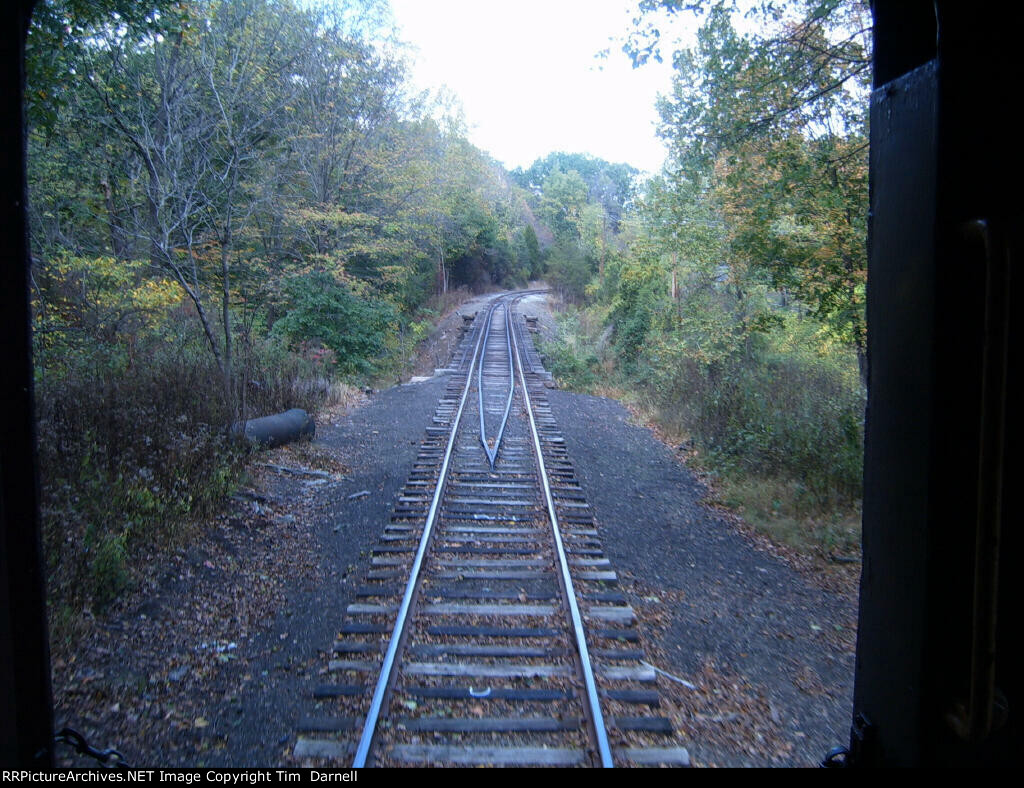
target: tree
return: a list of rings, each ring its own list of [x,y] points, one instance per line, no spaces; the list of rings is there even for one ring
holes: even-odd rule
[[[89,94],[82,97],[77,111],[126,144],[132,155],[126,164],[138,166],[145,205],[144,212],[125,211],[121,215],[132,224],[123,231],[147,242],[150,265],[171,275],[194,305],[212,353],[223,373],[228,372],[204,298],[204,278],[199,250],[203,226],[204,186],[210,174],[208,151],[217,123],[203,100],[205,89],[202,74],[183,33],[153,39],[147,32],[106,27],[96,30],[94,45],[83,54],[81,79]]]
[[[152,37],[179,32],[190,24],[189,3],[179,0],[42,0],[34,7],[26,43],[26,83],[32,87],[25,95],[26,113],[29,125],[52,134],[60,113],[70,99],[77,77],[76,67],[94,42],[97,30],[118,30],[140,32]]]
[[[330,260],[347,246],[372,244],[384,194],[389,190],[393,161],[387,149],[400,149],[394,138],[403,102],[404,70],[400,62],[375,48],[360,32],[364,22],[320,11],[311,20],[311,29],[300,50],[293,53],[292,71],[297,93],[288,107],[288,155],[278,162],[284,171],[284,194],[279,195],[292,209],[287,217],[305,248],[332,266],[344,266],[344,259]]]
[[[222,366],[230,402],[240,402],[233,375],[233,337],[231,312],[233,268],[238,266],[236,243],[242,225],[254,214],[258,201],[250,194],[243,194],[281,142],[285,108],[296,94],[293,64],[306,31],[305,20],[289,3],[269,3],[265,0],[245,0],[212,5],[209,23],[195,52],[196,68],[203,83],[202,104],[193,111],[210,130],[204,144],[194,152],[199,219],[217,246],[223,350]]]
[[[588,203],[588,189],[581,175],[575,170],[567,171],[555,170],[544,178],[538,213],[555,236],[557,241],[563,243],[579,243],[582,231],[582,217],[584,209]]]
[[[862,380],[866,382],[866,330],[864,314],[866,274],[866,235],[867,165],[855,153],[861,142],[859,138],[826,137],[814,141],[796,134],[771,145],[762,153],[746,153],[741,157],[723,156],[716,165],[717,193],[727,225],[731,248],[746,266],[762,274],[775,289],[794,296],[818,318],[835,338],[855,348]]]
[[[40,314],[58,284],[68,281],[60,265],[70,255],[78,265],[122,265],[137,280],[171,280],[181,290],[182,312],[197,324],[222,377],[227,399],[239,405],[244,374],[238,343],[269,327],[298,302],[287,291],[293,278],[324,273],[353,298],[371,303],[386,302],[408,316],[428,297],[434,277],[441,292],[453,285],[521,281],[536,263],[521,232],[530,210],[499,164],[469,144],[456,114],[411,93],[383,0],[358,0],[318,7],[295,0],[192,0],[185,5],[157,0],[136,6],[118,0],[84,3],[77,0],[49,0],[37,35],[61,35],[67,46],[58,69],[30,68],[38,83],[29,86],[52,113],[36,112],[30,128],[31,221]]]
[[[851,344],[857,353],[862,379],[866,381],[866,334],[863,311],[866,250],[867,93],[870,62],[870,31],[867,5],[857,0],[806,0],[785,8],[767,2],[750,11],[763,32],[749,36],[738,33],[733,24],[733,5],[724,1],[684,3],[679,0],[644,0],[638,26],[625,48],[637,63],[659,54],[660,41],[653,24],[643,25],[656,12],[695,11],[705,15],[695,49],[674,54],[676,74],[672,94],[661,101],[662,133],[671,145],[671,166],[680,178],[713,190],[727,220],[732,252],[742,264],[766,277],[773,286],[792,293],[839,338]]]
[[[608,217],[613,232],[618,232],[619,224],[625,213],[631,207],[635,192],[635,182],[638,171],[630,165],[623,163],[614,164],[585,154],[556,152],[536,161],[526,170],[517,169],[512,172],[513,179],[523,188],[536,195],[543,195],[545,180],[556,171],[567,173],[574,170],[586,184],[588,201],[600,203]]]
[[[529,275],[530,279],[537,279],[543,275],[541,253],[536,232],[531,224],[526,224],[523,228],[523,238],[530,266],[529,271]]]
[[[128,152],[119,163],[127,172],[105,178],[114,253],[119,257],[133,253],[124,237],[145,240],[151,265],[170,274],[193,305],[210,349],[223,376],[229,401],[235,401],[232,301],[245,256],[239,245],[251,231],[265,193],[257,186],[288,146],[287,114],[304,79],[298,69],[299,54],[316,48],[309,43],[324,32],[314,14],[298,10],[289,0],[245,0],[241,2],[208,2],[202,6],[203,23],[168,35],[153,35],[150,26],[99,24],[79,56],[77,71],[86,91],[78,96],[75,110],[88,124],[97,125],[123,142]],[[118,209],[113,203],[116,182],[133,179],[144,196],[145,211]],[[220,338],[207,304],[215,289],[219,307]],[[128,189],[126,202],[136,196]]]
[[[385,350],[385,338],[396,319],[396,314],[389,305],[371,302],[353,296],[348,289],[325,272],[287,279],[283,288],[291,302],[287,314],[274,324],[273,332],[295,343],[320,342],[333,352],[333,362],[341,373],[365,373],[372,370],[371,360],[383,354]]]

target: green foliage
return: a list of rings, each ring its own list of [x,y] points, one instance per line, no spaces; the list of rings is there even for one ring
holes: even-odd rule
[[[158,271],[187,299],[226,382],[244,349],[235,345],[254,326],[266,331],[282,316],[277,312],[286,282],[316,270],[327,272],[364,302],[389,302],[397,313],[410,315],[431,293],[470,283],[479,288],[526,281],[530,254],[517,248],[526,205],[499,166],[467,142],[457,123],[433,119],[435,108],[410,95],[400,51],[378,0],[360,0],[337,7],[280,0],[195,0],[180,19],[178,3],[128,4],[113,0],[89,6],[74,0],[53,0],[42,8],[36,37],[62,36],[60,100],[51,102],[49,120],[30,112],[30,207],[35,259],[42,280],[70,253],[85,263],[74,273],[85,283],[103,260],[132,272],[134,287]],[[60,327],[47,341],[58,364],[64,340],[89,344],[100,324],[127,336],[138,321],[125,298],[101,315],[89,292],[73,294],[82,314],[73,330],[51,300],[69,278],[61,272],[56,285],[40,280],[38,311]],[[30,94],[50,96],[42,43],[30,50]],[[356,344],[378,340],[380,310],[373,306],[355,316],[371,322]],[[337,370],[365,369],[361,361],[378,350],[347,348]],[[385,349],[397,347],[398,321],[391,320],[382,340]]]
[[[247,450],[232,439],[228,427],[230,415],[219,370],[203,349],[196,325],[179,317],[152,334],[135,337],[135,358],[130,366],[97,366],[91,356],[71,355],[60,374],[41,374],[36,386],[37,428],[41,478],[43,532],[50,571],[50,588],[60,599],[88,601],[103,607],[132,582],[133,557],[181,543],[197,520],[215,512],[236,484]],[[276,343],[253,345],[235,387],[245,392],[249,413],[261,415],[300,406],[314,413],[332,394],[332,385],[312,361],[296,356]]]
[[[644,202],[642,219],[656,230],[634,243],[631,256],[616,269],[617,284],[608,314],[621,373],[637,381],[670,432],[690,436],[717,470],[728,474],[798,480],[802,511],[849,505],[859,495],[862,442],[863,389],[858,380],[852,355],[816,322],[804,318],[805,310],[782,307],[770,288],[741,263],[723,264],[721,256],[727,248],[721,228],[709,206],[702,207],[685,181],[670,195],[658,181]],[[665,232],[663,218],[666,212],[689,220]]]
[[[867,346],[865,320],[867,167],[858,155],[866,143],[859,137],[830,137],[809,141],[798,135],[773,143],[764,155],[745,150],[746,159],[730,158],[719,163],[719,195],[728,226],[732,250],[753,269],[763,274],[775,289],[793,294],[835,337],[863,355]]]
[[[128,587],[130,579],[127,569],[127,531],[116,534],[105,533],[97,539],[94,531],[87,529],[85,543],[86,550],[91,554],[89,577],[93,599],[98,608],[102,609],[111,603]]]
[[[609,387],[636,392],[666,433],[691,440],[703,465],[722,479],[727,503],[741,506],[751,521],[801,548],[825,546],[847,549],[857,537],[846,513],[856,510],[860,495],[865,396],[853,352],[835,341],[815,322],[795,314],[773,311],[751,291],[739,300],[728,283],[713,280],[701,289],[691,281],[676,303],[668,295],[664,269],[658,259],[633,260],[619,270],[619,286],[609,310],[570,311],[561,321],[558,341],[545,345],[546,363],[562,384],[587,391],[606,391]]]
[[[584,299],[586,287],[590,282],[594,272],[592,267],[577,244],[564,241],[550,250],[547,265],[547,281],[559,294],[563,300],[576,303]]]
[[[806,518],[817,518],[810,540],[847,539],[829,513],[854,511],[860,491],[864,396],[864,299],[867,190],[866,105],[870,30],[866,4],[852,0],[753,5],[749,15],[761,22],[758,34],[741,35],[733,25],[736,4],[717,0],[644,0],[626,49],[636,63],[662,56],[656,14],[696,13],[702,19],[696,48],[674,53],[675,77],[671,94],[661,100],[662,135],[670,145],[670,163],[639,200],[639,231],[625,260],[610,269],[595,291],[609,304],[619,367],[647,397],[667,431],[692,438],[704,463],[725,481],[729,498],[776,531],[806,532]]]
[[[646,263],[638,261],[633,265],[625,266],[618,277],[618,289],[614,299],[610,317],[615,333],[615,343],[621,358],[630,370],[635,368],[641,349],[645,344],[654,314],[661,310],[665,296],[666,272],[658,263]]]
[[[357,297],[327,274],[319,273],[291,279],[285,283],[284,290],[288,298],[286,315],[274,323],[273,330],[276,335],[286,338],[293,343],[320,343],[334,352],[333,363],[341,374],[368,373],[373,370],[373,361],[384,353],[387,333],[394,328],[397,316],[393,308],[386,303],[366,301]]]
[[[608,292],[608,281],[605,275],[606,266],[616,270],[624,253],[625,213],[634,203],[636,170],[626,165],[615,165],[585,155],[557,153],[537,161],[525,172],[517,169],[511,176],[530,191],[529,201],[543,226],[546,248],[544,274],[563,299],[576,303]],[[527,236],[527,249],[531,274],[537,276],[539,255],[532,250],[533,238]],[[536,252],[540,252],[539,239]]]
[[[295,407],[314,411],[336,394],[341,376],[363,376],[399,364],[433,324],[419,306],[460,286],[524,282],[542,263],[523,194],[496,163],[471,145],[453,114],[413,94],[385,2],[308,3],[291,0],[39,0],[28,41],[28,144],[35,357],[46,543],[57,598],[106,605],[132,580],[134,556],[181,540],[193,521],[214,510],[239,474],[244,456],[230,438],[233,421]]]
[[[776,336],[753,341],[742,351],[716,363],[696,361],[681,344],[665,340],[650,350],[649,395],[675,431],[691,435],[709,456],[711,461],[722,473],[780,477],[797,481],[801,507],[805,512],[826,510],[833,505],[849,505],[860,496],[864,398],[851,357],[824,355],[803,344],[782,350],[772,346],[780,338]]]
[[[644,25],[644,14],[693,12],[701,21],[696,48],[673,53],[673,63],[677,73],[672,95],[661,103],[666,135],[675,146],[674,155],[690,169],[707,169],[721,152],[732,150],[744,142],[785,137],[794,131],[808,131],[812,137],[836,133],[838,126],[855,131],[866,122],[866,93],[870,80],[871,17],[868,3],[857,0],[800,0],[787,4],[765,3],[750,7],[747,17],[757,23],[757,34],[739,34],[732,21],[739,11],[731,0],[708,0],[686,4],[673,0],[641,0],[641,18],[623,49],[639,63],[654,54],[660,59],[657,28]]]
[[[523,229],[523,237],[528,258],[529,268],[529,279],[533,280],[538,279],[543,275],[542,260],[538,239],[535,231],[531,225],[527,224]]]
[[[25,93],[26,113],[31,124],[52,133],[57,125],[59,114],[65,108],[76,77],[76,66],[85,53],[98,28],[119,26],[127,37],[146,37],[177,33],[188,27],[190,20],[188,3],[177,0],[41,0],[34,7],[26,44],[26,60],[27,80],[32,89]]]
[[[133,551],[179,538],[183,523],[214,507],[238,473],[241,459],[227,428],[237,418],[299,406],[315,411],[340,376],[390,373],[431,330],[423,303],[446,304],[452,290],[519,284],[543,274],[567,302],[592,305],[564,325],[566,341],[546,349],[555,373],[583,387],[626,382],[642,391],[678,429],[693,435],[722,472],[782,478],[807,507],[856,496],[860,442],[859,394],[842,347],[863,348],[865,127],[854,84],[865,75],[863,37],[854,33],[858,3],[805,1],[783,20],[769,3],[758,7],[766,33],[749,39],[735,32],[726,3],[696,3],[708,11],[696,50],[676,57],[677,83],[660,108],[672,166],[638,197],[634,169],[580,154],[554,153],[511,175],[467,141],[457,115],[410,93],[402,52],[377,0],[322,6],[288,0],[42,1],[28,44],[29,173],[37,370],[47,546],[62,589],[81,583],[96,604],[107,604],[130,580]],[[640,10],[682,10],[683,3],[645,0]]]
[[[85,258],[60,251],[37,262],[33,275],[34,339],[34,355],[37,375],[61,375],[87,362],[116,372],[130,365],[137,352],[137,338],[140,332],[153,332],[162,321],[167,309],[180,301],[179,290],[174,282],[154,275],[140,262],[117,261],[109,257]]]
[[[556,152],[536,161],[526,170],[516,169],[510,175],[519,185],[544,199],[548,195],[547,179],[555,173],[566,173],[575,172],[585,184],[587,192],[586,201],[601,206],[609,218],[613,231],[618,232],[619,224],[631,207],[635,192],[638,171],[630,165],[622,163],[614,164],[585,154]]]
[[[554,341],[546,342],[542,347],[546,367],[564,386],[581,391],[594,391],[599,384],[607,382],[609,369],[603,362],[602,356],[608,357],[602,350],[601,341],[594,334],[595,327],[599,332],[601,320],[590,311],[582,311],[571,307],[558,316],[558,335]]]
[[[672,178],[705,191],[726,222],[725,236],[732,261],[774,288],[792,294],[839,339],[856,351],[863,380],[866,373],[866,334],[864,318],[864,287],[866,276],[867,152],[867,97],[870,68],[870,13],[861,0],[805,0],[786,7],[770,3],[754,7],[750,14],[761,23],[758,34],[741,35],[732,24],[736,6],[727,2],[680,3],[675,0],[651,0],[642,5],[644,13],[694,11],[703,16],[696,48],[676,53],[673,92],[659,103],[663,135],[670,144]],[[625,49],[639,61],[657,52],[656,29],[639,27]]]
[[[414,344],[418,344],[428,337],[433,327],[430,321],[425,320],[414,321],[410,323],[409,327],[411,340]]]
[[[857,548],[859,533],[857,513],[860,499],[865,395],[858,378],[856,362],[851,351],[823,346],[818,336],[806,330],[816,324],[806,320],[797,325],[795,319],[748,343],[745,349],[711,363],[694,359],[681,344],[665,341],[651,348],[645,391],[663,428],[671,434],[687,436],[698,451],[698,462],[717,479],[719,501],[740,511],[746,520],[774,538],[803,550],[849,551]]]
[[[582,177],[574,169],[567,172],[556,170],[547,176],[543,182],[539,213],[555,236],[556,242],[563,244],[575,243],[580,240],[582,232],[582,213],[588,202],[588,189]]]
[[[543,349],[546,359],[546,368],[565,386],[576,391],[592,391],[601,378],[601,373],[598,357],[592,352],[587,352],[583,355],[579,355],[575,349],[560,342],[546,344]]]

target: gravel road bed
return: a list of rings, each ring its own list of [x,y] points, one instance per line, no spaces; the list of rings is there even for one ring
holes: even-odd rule
[[[261,644],[263,656],[276,680],[253,686],[241,700],[242,716],[225,748],[209,762],[230,765],[276,765],[288,762],[295,739],[297,720],[311,712],[310,695],[327,663],[327,654],[362,575],[369,567],[369,551],[387,524],[397,495],[410,473],[425,428],[448,379],[440,376],[424,382],[393,387],[370,396],[366,403],[335,424],[322,426],[314,444],[330,451],[349,468],[345,481],[333,489],[319,492],[314,505],[313,551],[318,555],[320,583],[293,589]]]
[[[548,396],[598,523],[608,558],[633,587],[633,599],[649,623],[646,634],[653,652],[667,661],[657,666],[690,681],[721,682],[720,694],[737,685],[751,698],[723,698],[723,706],[747,701],[746,713],[767,708],[762,730],[754,729],[754,746],[730,752],[714,731],[730,724],[748,724],[725,712],[703,740],[689,744],[697,760],[720,765],[814,765],[833,746],[847,743],[852,704],[853,642],[856,608],[849,598],[821,587],[765,546],[745,536],[733,522],[700,503],[706,489],[648,429],[633,425],[629,412],[613,400],[552,390]],[[756,746],[759,731],[765,741],[775,740],[784,746]],[[714,708],[703,713],[713,720]]]

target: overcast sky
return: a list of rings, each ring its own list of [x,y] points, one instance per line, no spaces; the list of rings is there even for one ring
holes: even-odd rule
[[[657,93],[669,91],[671,68],[654,63],[634,70],[628,58],[609,39],[627,33],[637,2],[631,0],[390,0],[401,37],[417,49],[412,81],[423,89],[445,85],[461,99],[471,141],[510,168],[525,167],[552,151],[583,152],[614,162],[627,162],[642,170],[658,171],[666,151],[655,135]],[[599,61],[594,55],[612,44],[610,57]]]

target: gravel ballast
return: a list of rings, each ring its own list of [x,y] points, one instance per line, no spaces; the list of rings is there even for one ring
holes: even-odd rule
[[[552,390],[548,398],[597,519],[607,555],[618,570],[634,579],[641,611],[645,597],[659,602],[648,606],[660,617],[659,626],[647,629],[649,644],[668,661],[659,667],[690,680],[709,668],[717,674],[737,677],[767,705],[772,732],[794,745],[785,758],[773,759],[771,753],[727,752],[711,743],[696,741],[690,745],[696,758],[725,765],[814,765],[834,746],[847,743],[852,706],[853,639],[857,608],[848,598],[826,590],[741,531],[734,522],[700,503],[707,490],[679,459],[646,428],[632,425],[630,413],[613,400]]]

